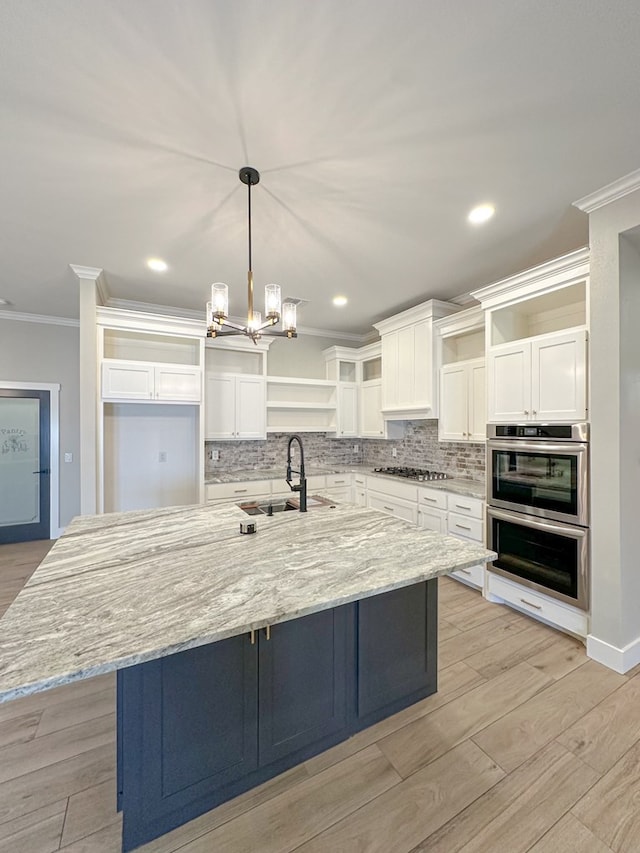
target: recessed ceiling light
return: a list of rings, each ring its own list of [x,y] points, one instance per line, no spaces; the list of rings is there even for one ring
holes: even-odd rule
[[[346,305],[348,300],[345,296],[337,296],[333,298],[333,304],[340,307]]]
[[[493,205],[489,204],[481,204],[472,209],[468,215],[468,221],[474,224],[481,224],[489,220],[495,214],[495,209]]]
[[[152,270],[158,272],[165,272],[168,268],[168,264],[163,260],[159,258],[150,258],[147,262],[147,266]]]

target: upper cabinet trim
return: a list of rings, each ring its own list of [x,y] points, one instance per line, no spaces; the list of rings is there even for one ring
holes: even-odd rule
[[[573,206],[588,214],[639,189],[640,189],[640,168],[591,193],[573,202]]]

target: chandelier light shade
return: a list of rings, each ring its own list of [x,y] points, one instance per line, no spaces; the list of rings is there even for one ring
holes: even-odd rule
[[[248,275],[247,322],[244,326],[229,320],[229,289],[225,283],[217,282],[211,285],[211,299],[206,305],[207,336],[212,338],[229,335],[245,335],[255,342],[264,335],[292,338],[297,337],[296,322],[296,303],[291,301],[281,302],[281,286],[272,283],[265,286],[265,319],[263,323],[261,312],[254,309],[252,249],[251,187],[257,184],[260,179],[259,172],[252,167],[246,166],[239,170],[239,179],[248,187]],[[272,328],[281,321],[281,331]]]

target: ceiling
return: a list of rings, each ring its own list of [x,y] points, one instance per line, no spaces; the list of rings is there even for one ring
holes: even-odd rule
[[[262,172],[253,194],[253,265],[257,291],[271,280],[282,285],[283,295],[309,301],[298,317],[300,326],[364,335],[377,320],[429,298],[448,299],[588,243],[587,218],[571,202],[640,166],[640,6],[633,0],[325,0],[2,0],[0,7],[0,293],[13,311],[77,318],[78,288],[69,263],[102,268],[111,297],[200,311],[214,280],[230,284],[231,314],[245,312],[247,255],[246,189],[238,180],[237,170],[248,163]],[[471,206],[489,200],[497,215],[482,227],[471,226],[465,218]],[[149,255],[165,258],[170,270],[158,275],[144,266]],[[335,294],[347,295],[349,304],[340,310],[330,303]]]

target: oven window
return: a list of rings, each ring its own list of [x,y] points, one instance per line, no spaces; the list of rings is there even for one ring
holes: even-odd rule
[[[545,452],[524,452],[515,450],[498,450],[492,449],[492,481],[493,499],[519,505],[553,511],[575,516],[578,511],[578,492],[577,485],[578,457],[574,454],[556,454]]]
[[[577,600],[578,596],[578,540],[523,525],[493,518],[493,548],[498,554],[498,559],[494,561],[494,565],[520,578],[528,580]]]

